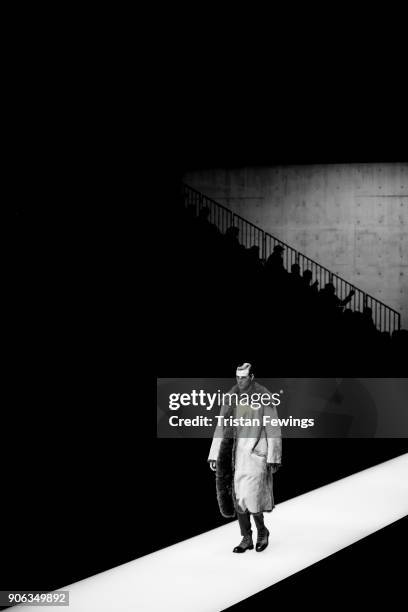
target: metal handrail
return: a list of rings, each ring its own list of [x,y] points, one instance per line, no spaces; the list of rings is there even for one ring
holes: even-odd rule
[[[343,301],[352,289],[355,293],[344,309],[350,309],[360,313],[364,307],[371,308],[374,325],[380,331],[392,332],[400,330],[401,317],[399,313],[381,301],[347,281],[327,268],[289,245],[283,241],[270,234],[231,210],[188,185],[183,184],[184,206],[193,208],[197,217],[201,209],[205,208],[209,210],[208,219],[221,233],[225,233],[228,228],[234,226],[238,228],[240,233],[240,243],[247,248],[255,246],[259,248],[260,258],[266,261],[276,245],[284,246],[284,263],[287,271],[295,263],[299,264],[301,274],[307,269],[312,272],[312,282],[318,281],[321,288],[328,282],[333,282],[337,296]]]

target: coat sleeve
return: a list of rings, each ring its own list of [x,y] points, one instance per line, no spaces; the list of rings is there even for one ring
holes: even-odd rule
[[[221,443],[222,437],[215,432],[210,449],[209,455],[207,461],[216,461],[218,458],[219,451]],[[218,424],[217,427],[218,429]]]
[[[281,464],[282,458],[282,444],[281,429],[279,425],[274,425],[270,422],[274,419],[278,419],[278,415],[276,406],[270,405],[266,405],[264,408],[264,416],[270,417],[266,420],[265,429],[268,446],[267,455],[267,463]],[[272,395],[271,400],[272,402]]]
[[[218,458],[219,451],[224,434],[225,429],[222,424],[217,424],[215,429],[211,446],[207,461],[216,461]],[[230,405],[226,403],[221,405],[220,415],[221,415],[226,417],[230,412]]]

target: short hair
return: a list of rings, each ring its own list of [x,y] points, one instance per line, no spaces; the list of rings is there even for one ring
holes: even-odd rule
[[[253,369],[252,364],[251,364],[247,362],[237,367],[236,371],[236,375],[239,376],[244,376],[248,375],[249,376],[253,374]],[[242,372],[242,374],[239,373]]]

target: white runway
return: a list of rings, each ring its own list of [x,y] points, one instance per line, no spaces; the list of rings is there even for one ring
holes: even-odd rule
[[[46,609],[74,612],[184,612],[215,612],[220,611],[276,583],[392,523],[408,514],[408,453],[401,456],[278,505],[272,513],[265,515],[265,521],[271,533],[269,547],[263,552],[248,551],[242,555],[233,554],[232,549],[240,540],[237,521],[66,587],[70,592],[70,608],[47,607]],[[39,606],[24,609],[44,611]],[[24,607],[18,606],[12,609],[20,610]]]

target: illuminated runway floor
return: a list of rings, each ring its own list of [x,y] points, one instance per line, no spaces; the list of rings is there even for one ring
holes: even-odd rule
[[[70,592],[70,612],[137,612],[141,611],[212,612],[224,609],[272,585],[371,534],[408,514],[408,453],[394,459],[278,505],[272,513],[264,515],[271,534],[269,547],[263,552],[248,551],[242,555],[233,554],[232,549],[240,540],[237,521],[66,587]],[[53,606],[46,609],[63,610]],[[44,608],[30,607],[30,611]]]

